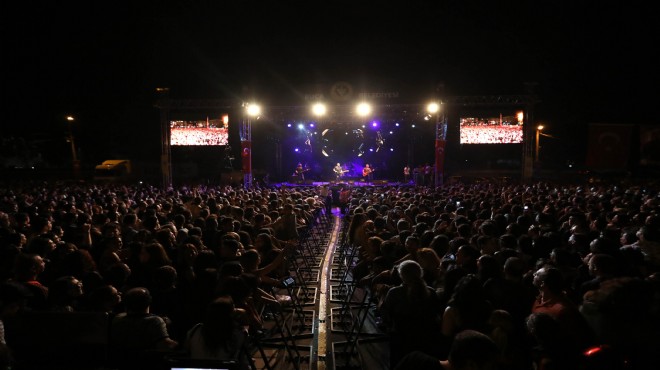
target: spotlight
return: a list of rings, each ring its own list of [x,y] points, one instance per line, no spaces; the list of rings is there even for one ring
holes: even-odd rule
[[[322,153],[325,157],[329,157],[329,154],[324,150],[326,149],[322,149]]]
[[[364,117],[370,114],[372,109],[370,105],[367,103],[363,103],[365,102],[358,104],[356,108],[356,113],[360,116]]]
[[[326,114],[327,110],[326,106],[324,104],[320,103],[317,103],[312,106],[312,111],[314,115],[318,116],[322,116]]]
[[[258,116],[261,112],[261,108],[259,105],[253,104],[247,104],[246,109],[248,115],[253,117]]]

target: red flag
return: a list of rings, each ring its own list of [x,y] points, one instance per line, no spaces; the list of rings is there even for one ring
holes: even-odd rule
[[[588,149],[587,153],[586,164],[590,169],[599,170],[621,170],[627,168],[630,154],[630,149],[633,125],[612,124],[590,124],[589,129]]]
[[[436,173],[440,174],[444,173],[444,166],[445,152],[444,154],[446,144],[446,140],[440,139],[436,139],[435,144],[435,164],[436,168],[435,169]]]
[[[241,145],[242,153],[241,151],[242,161],[242,170],[244,174],[250,174],[252,170],[251,167],[251,141],[241,141]]]
[[[644,125],[640,127],[640,163],[645,166],[660,166],[660,129],[656,126]]]

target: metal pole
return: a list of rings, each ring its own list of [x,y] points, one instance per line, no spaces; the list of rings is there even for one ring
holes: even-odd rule
[[[537,127],[536,129],[535,142],[535,161],[538,162],[539,160],[539,150],[540,144],[539,146],[540,131]]]
[[[161,153],[160,158],[161,176],[162,185],[163,189],[167,189],[172,186],[173,180],[172,171],[171,148],[170,142],[171,136],[169,119],[169,115],[171,104],[169,97],[169,88],[157,88],[156,91],[160,99],[158,100],[156,105],[160,110],[161,140]]]
[[[74,138],[71,127],[70,123],[69,126],[69,138],[71,145],[72,155],[72,159],[75,167],[75,163],[77,162],[77,156]]]
[[[77,152],[75,144],[75,141],[71,125],[74,120],[73,116],[68,116],[67,119],[69,121],[67,126],[68,130],[68,138],[70,142],[71,146],[72,156],[72,164],[73,174],[74,178],[79,178],[80,174],[80,162],[77,157]]]

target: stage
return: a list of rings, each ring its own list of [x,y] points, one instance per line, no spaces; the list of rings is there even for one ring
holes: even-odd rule
[[[278,188],[283,187],[320,187],[325,186],[348,187],[413,187],[416,185],[412,182],[407,182],[409,183],[402,182],[383,180],[374,180],[370,182],[349,180],[351,181],[320,181],[307,180],[303,181],[274,183],[269,184],[269,186],[274,186]]]

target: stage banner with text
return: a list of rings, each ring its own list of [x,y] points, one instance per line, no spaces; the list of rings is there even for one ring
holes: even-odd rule
[[[644,166],[656,167],[660,166],[660,128],[656,126],[642,125],[640,128],[640,164]]]
[[[435,170],[437,174],[443,174],[444,172],[445,149],[446,145],[446,140],[440,139],[436,139],[435,144],[435,163],[436,167]]]
[[[244,174],[251,173],[251,141],[241,141],[241,148],[242,166],[242,170]]]
[[[598,170],[622,170],[627,168],[631,149],[631,141],[634,125],[612,124],[589,124],[588,148],[587,151],[586,165],[589,169]]]

